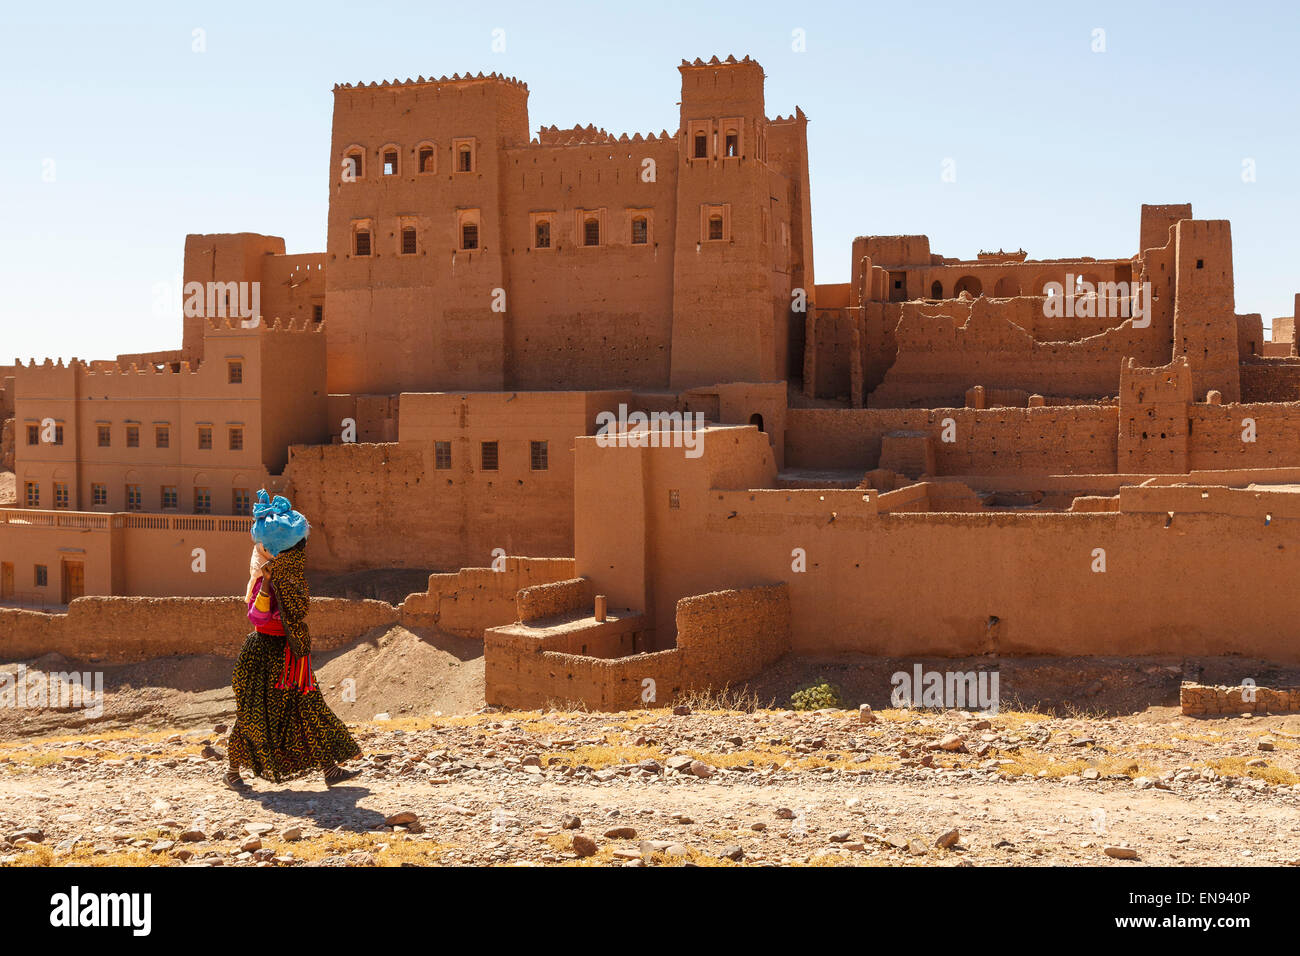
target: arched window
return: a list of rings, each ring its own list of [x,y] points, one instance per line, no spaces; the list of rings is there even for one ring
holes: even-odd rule
[[[462,250],[473,250],[478,248],[478,227],[477,223],[471,222],[464,222],[461,228]]]
[[[593,216],[585,218],[583,233],[585,246],[600,246],[600,226],[598,217]]]
[[[435,148],[430,144],[422,144],[417,151],[417,173],[422,174],[433,173],[435,170]]]
[[[472,147],[468,144],[462,144],[458,147],[457,154],[457,168],[459,172],[471,172],[473,168],[473,156]]]
[[[931,286],[931,299],[943,299],[943,289],[942,282],[936,279]]]
[[[382,155],[382,172],[384,176],[395,176],[399,174],[399,151],[396,146],[389,146],[384,148]]]
[[[972,298],[978,297],[982,295],[982,284],[980,280],[973,276],[968,275],[960,278],[957,282],[954,288],[954,297],[960,296],[964,292],[968,293]]]
[[[359,148],[355,147],[347,150],[342,161],[342,178],[344,182],[358,181],[364,177],[364,151]]]
[[[739,154],[739,134],[736,129],[731,128],[727,130],[725,137],[725,149],[724,156],[736,158]]]
[[[760,432],[764,432],[764,421],[762,415],[758,413],[755,413],[751,415],[749,423],[756,426]]]

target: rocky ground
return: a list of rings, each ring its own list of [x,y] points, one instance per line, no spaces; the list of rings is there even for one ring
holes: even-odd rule
[[[1167,707],[1123,717],[1059,718],[1023,711],[987,716],[955,711],[830,711],[714,710],[701,700],[693,712],[658,709],[619,714],[572,712],[485,712],[354,724],[365,753],[362,775],[330,790],[317,778],[279,786],[257,781],[245,797],[220,786],[224,727],[108,731],[0,742],[0,863],[11,865],[315,866],[428,865],[1060,865],[1267,865],[1300,864],[1300,715],[1192,720]]]

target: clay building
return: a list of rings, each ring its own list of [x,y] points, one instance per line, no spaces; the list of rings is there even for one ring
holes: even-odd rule
[[[57,607],[84,595],[226,595],[243,589],[250,495],[260,487],[287,492],[313,522],[312,570],[436,569],[402,607],[409,619],[484,639],[489,702],[523,706],[583,698],[594,706],[634,707],[648,678],[665,701],[685,689],[739,680],[784,653],[969,654],[1238,653],[1290,660],[1299,644],[1291,595],[1259,584],[1292,576],[1300,544],[1300,360],[1295,353],[1294,318],[1237,312],[1229,222],[1195,218],[1191,204],[1142,205],[1131,256],[1040,260],[1021,248],[945,258],[922,236],[860,236],[850,246],[850,282],[816,286],[805,114],[767,117],[763,69],[750,58],[681,62],[681,105],[674,132],[616,134],[592,126],[530,128],[527,85],[494,73],[336,86],[327,169],[329,204],[325,252],[288,256],[280,238],[251,234],[187,236],[179,348],[68,365],[31,361],[0,369],[0,399],[13,449],[17,501],[0,509],[0,601]]]

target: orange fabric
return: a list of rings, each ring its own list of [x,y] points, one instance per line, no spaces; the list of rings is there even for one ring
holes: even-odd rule
[[[288,689],[296,687],[301,693],[308,693],[317,689],[317,685],[311,667],[310,654],[296,659],[286,641],[285,652],[285,660],[279,680],[275,685],[276,689]]]

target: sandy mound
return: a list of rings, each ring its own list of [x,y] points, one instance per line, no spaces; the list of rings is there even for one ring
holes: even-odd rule
[[[398,626],[385,631],[377,630],[346,647],[312,657],[318,680],[329,704],[345,721],[368,721],[383,712],[395,718],[477,710],[484,705],[482,643],[427,630],[414,633]],[[83,708],[0,708],[0,740],[94,729],[210,726],[234,717],[234,701],[229,684],[234,660],[206,655],[159,658],[143,662],[103,668],[103,713],[93,717]],[[25,664],[29,685],[51,674],[90,669],[53,653]],[[16,674],[19,662],[0,664],[0,671]]]
[[[424,630],[416,633],[398,625],[372,639],[360,641],[317,662],[317,678],[329,704],[345,721],[373,720],[378,713],[389,713],[393,718],[419,716],[436,710],[445,713],[474,711],[484,705],[484,674],[482,642]]]

